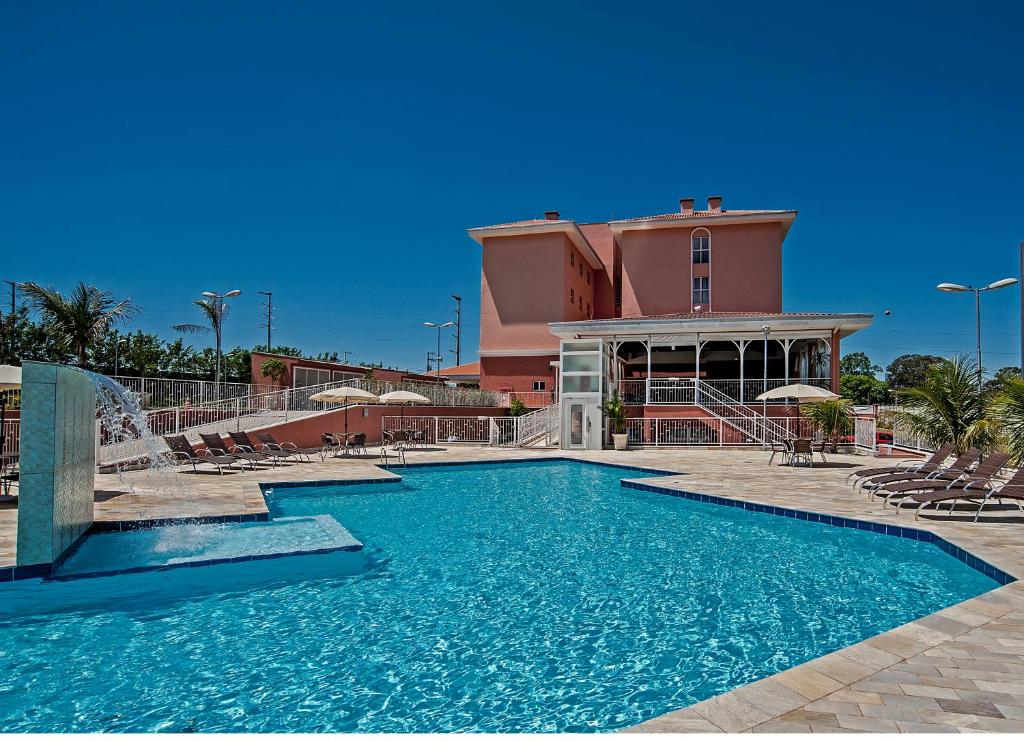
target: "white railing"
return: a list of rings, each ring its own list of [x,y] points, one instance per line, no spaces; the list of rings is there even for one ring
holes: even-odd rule
[[[522,402],[527,407],[531,409],[536,409],[546,407],[557,401],[557,394],[553,391],[529,391],[527,392],[500,392],[499,397],[499,406],[509,406],[512,400],[516,399]]]
[[[619,382],[620,395],[626,405],[641,405],[647,403],[654,405],[692,405],[696,403],[694,391],[694,378],[650,378],[650,394],[648,403],[647,379],[626,379]],[[770,390],[791,383],[802,383],[823,388],[830,388],[832,382],[827,378],[815,378],[803,380],[798,378],[789,379],[770,379],[766,382],[762,379],[701,379],[702,384],[716,390],[735,401],[750,404],[757,403],[755,398],[766,390]],[[788,400],[770,400],[769,405],[786,404]]]
[[[15,455],[19,453],[20,439],[20,419],[9,419],[4,421],[3,426],[3,448],[0,452],[5,455]]]
[[[497,417],[490,420],[489,445],[499,447],[522,447],[530,445],[553,445],[559,440],[560,404],[552,405],[518,417]]]
[[[174,407],[187,405],[195,405],[228,399],[241,398],[260,394],[273,393],[281,390],[281,386],[259,384],[223,382],[219,385],[212,381],[124,376],[110,376],[127,389],[141,396],[144,408]]]
[[[478,443],[488,443],[490,434],[490,417],[424,416],[384,416],[382,420],[382,431],[413,431],[422,433],[423,442],[430,444],[463,442]]]
[[[725,417],[703,418],[630,418],[625,421],[629,444],[633,446],[694,446],[698,447],[719,446],[760,446],[761,442],[742,432],[742,426],[747,418]],[[790,438],[812,436],[809,423],[804,419],[799,425],[795,418],[784,420],[783,427]]]
[[[696,398],[699,406],[715,416],[726,420],[739,432],[758,442],[764,443],[777,442],[789,438],[789,432],[787,427],[751,408],[736,401],[713,386],[698,380],[696,384]]]
[[[873,452],[876,450],[877,438],[877,426],[875,417],[856,417],[854,421],[854,439],[856,447],[860,450]]]

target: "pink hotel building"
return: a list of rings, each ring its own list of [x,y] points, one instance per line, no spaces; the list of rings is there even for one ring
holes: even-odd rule
[[[726,210],[720,196],[711,196],[705,210],[695,210],[693,198],[680,199],[678,212],[597,223],[578,223],[552,211],[537,219],[473,228],[467,232],[482,248],[480,340],[480,387],[519,394],[536,406],[560,400],[562,447],[600,447],[605,438],[600,410],[601,400],[617,387],[629,407],[631,442],[648,443],[673,434],[679,443],[695,437],[712,444],[770,437],[794,410],[781,404],[766,410],[773,423],[761,417],[766,408],[754,398],[765,389],[797,381],[837,389],[840,339],[871,324],[871,314],[785,313],[782,306],[782,245],[798,213],[791,210]],[[672,425],[653,422],[659,419],[691,420]]]

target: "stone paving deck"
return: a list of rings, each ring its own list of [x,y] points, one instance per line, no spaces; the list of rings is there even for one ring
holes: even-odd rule
[[[629,730],[641,732],[840,732],[862,731],[917,732],[1024,731],[1024,585],[1017,582],[778,674],[646,722]],[[767,455],[758,450],[724,450],[662,449],[588,452],[455,448],[409,452],[409,462],[511,460],[555,455],[680,472],[644,482],[672,488],[883,523],[903,524],[929,530],[1017,578],[1024,577],[1024,514],[1014,508],[986,513],[980,523],[971,523],[968,511],[924,517],[915,522],[911,514],[867,500],[842,483],[851,469],[876,463],[862,456],[830,456],[828,465],[795,469],[767,464]],[[249,515],[267,512],[256,482],[380,478],[376,455],[360,460],[342,459],[227,474],[179,474],[188,486],[169,495],[156,493],[142,472],[97,477],[96,520],[110,522],[215,515]],[[9,540],[16,514],[0,507],[0,566],[11,548]],[[127,484],[137,487],[135,493],[124,493]]]

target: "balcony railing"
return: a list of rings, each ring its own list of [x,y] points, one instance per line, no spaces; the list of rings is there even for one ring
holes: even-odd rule
[[[626,405],[693,405],[697,403],[694,380],[690,378],[653,378],[649,379],[626,379],[619,382],[619,393]],[[828,389],[832,386],[829,378],[798,379],[800,378],[782,379],[771,378],[766,381],[762,379],[701,379],[703,384],[738,402],[761,405],[755,398],[765,391],[793,383],[799,383]],[[772,400],[767,404],[785,404],[787,400]],[[650,392],[648,397],[648,380],[650,385]]]
[[[721,446],[760,446],[761,442],[753,435],[745,433],[743,429],[748,420],[742,417],[729,418],[718,417],[714,418],[630,418],[626,420],[626,431],[630,446],[694,446],[698,447]],[[813,429],[809,419],[781,418],[773,421],[785,429],[788,438],[813,436]]]

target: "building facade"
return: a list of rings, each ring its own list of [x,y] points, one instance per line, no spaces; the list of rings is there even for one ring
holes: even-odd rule
[[[599,411],[601,399],[618,389],[636,419],[659,419],[658,414],[707,419],[713,397],[720,411],[742,416],[755,407],[755,397],[765,390],[796,381],[836,389],[841,339],[871,324],[870,314],[785,313],[782,305],[783,243],[798,214],[792,210],[726,210],[720,196],[711,196],[705,209],[695,210],[693,198],[680,199],[677,212],[597,223],[578,223],[548,211],[543,218],[470,229],[468,233],[482,247],[480,388],[520,394],[543,392],[562,399],[567,430],[584,430],[582,447],[592,447],[605,438]],[[760,416],[788,417],[795,411],[784,404],[760,405]],[[717,442],[736,431],[719,421]],[[580,435],[563,435],[563,446]],[[689,426],[700,436],[701,422]],[[764,437],[767,424],[762,418],[760,432]],[[631,437],[647,435],[644,427]],[[569,405],[582,414],[570,415]],[[585,433],[588,423],[594,440]]]

